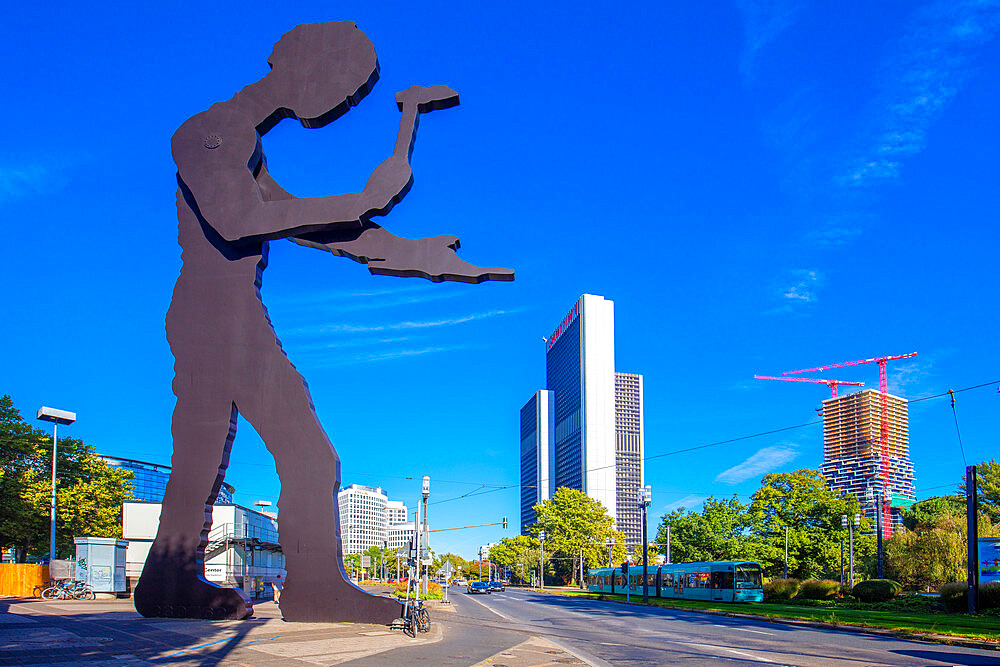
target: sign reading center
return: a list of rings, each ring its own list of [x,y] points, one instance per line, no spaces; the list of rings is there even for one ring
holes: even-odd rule
[[[555,343],[572,322],[578,316],[579,310],[579,302],[573,306],[573,307],[547,341],[547,351],[550,350]]]

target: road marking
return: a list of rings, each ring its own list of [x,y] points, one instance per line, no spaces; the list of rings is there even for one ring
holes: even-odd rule
[[[503,619],[508,620],[514,622],[518,622],[517,620],[498,611],[490,607],[476,598],[472,596],[468,596],[468,600],[469,599],[479,604],[485,608]]]
[[[754,633],[758,634],[774,636],[774,633],[767,632],[746,628],[734,627],[734,629],[742,631]]]
[[[759,661],[770,663],[774,662],[765,658],[741,651],[727,648],[723,648],[725,651]]]
[[[774,661],[756,655],[721,646],[708,645],[692,642],[686,642],[676,641],[675,643],[685,646],[694,646],[705,649],[711,649],[715,651],[724,651],[739,655],[758,661],[768,663],[773,663]]]

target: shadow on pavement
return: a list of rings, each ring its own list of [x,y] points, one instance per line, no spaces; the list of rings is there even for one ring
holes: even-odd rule
[[[930,662],[939,662],[954,665],[1000,665],[1000,651],[993,655],[979,655],[967,653],[956,653],[948,652],[913,649],[911,650],[890,650],[889,652],[910,658],[923,664]]]

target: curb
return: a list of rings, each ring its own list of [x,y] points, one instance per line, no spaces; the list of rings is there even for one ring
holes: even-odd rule
[[[835,623],[734,612],[701,609],[672,605],[664,607],[645,605],[640,602],[628,602],[606,598],[605,602],[641,607],[668,609],[736,618],[740,618],[819,629],[829,629],[887,637],[915,640],[973,648],[1000,651],[1000,642],[949,635],[944,635],[862,626],[846,623]],[[561,591],[535,590],[539,592],[562,595]]]

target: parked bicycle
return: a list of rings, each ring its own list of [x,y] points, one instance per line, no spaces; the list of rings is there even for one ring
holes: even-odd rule
[[[41,592],[40,597],[47,600],[56,599],[64,600],[69,599],[88,600],[92,600],[96,598],[94,591],[82,581],[74,580],[58,580]]]
[[[430,626],[430,619],[428,610],[424,606],[424,600],[409,600],[404,603],[403,615],[394,621],[391,627],[402,629],[404,633],[414,639],[418,632],[424,633],[429,632]]]

